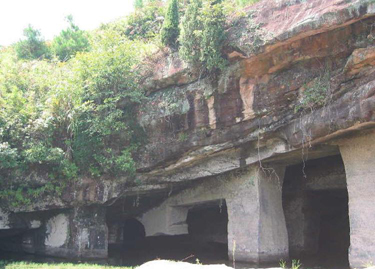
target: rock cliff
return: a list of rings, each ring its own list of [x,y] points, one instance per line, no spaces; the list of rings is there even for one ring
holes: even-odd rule
[[[19,230],[28,231],[43,227],[53,234],[55,226],[74,227],[64,231],[62,243],[49,239],[40,248],[34,248],[33,252],[56,255],[60,248],[77,250],[77,256],[106,256],[108,239],[105,222],[109,223],[132,217],[138,217],[183,190],[191,188],[194,184],[256,165],[264,169],[271,169],[275,164],[283,166],[292,165],[311,159],[340,154],[341,145],[347,145],[346,139],[365,134],[372,134],[375,123],[375,2],[371,0],[264,0],[245,9],[243,14],[231,18],[225,50],[229,63],[225,71],[215,78],[208,76],[200,71],[192,69],[180,60],[177,54],[169,51],[161,51],[145,63],[153,68],[145,77],[143,86],[147,88],[148,98],[141,105],[136,116],[149,138],[136,157],[137,165],[137,179],[135,184],[124,178],[96,180],[88,178],[82,178],[65,192],[61,198],[47,197],[26,208],[13,208],[0,219],[0,232],[7,234],[15,227]],[[285,257],[288,247],[283,247],[270,256]],[[365,259],[374,259],[375,253],[371,247]],[[246,260],[248,246],[241,250],[240,257]],[[364,260],[355,256],[352,265],[357,265]],[[349,160],[346,150],[343,162]],[[106,217],[102,210],[103,206],[107,209]],[[96,221],[82,221],[96,217]],[[60,221],[51,222],[50,216]],[[279,240],[287,245],[284,237]],[[215,188],[213,183],[207,188]],[[66,250],[68,256],[74,254]],[[26,238],[35,238],[34,234]]]

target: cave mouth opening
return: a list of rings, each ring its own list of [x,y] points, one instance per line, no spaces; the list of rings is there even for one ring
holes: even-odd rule
[[[348,251],[350,244],[350,234],[348,200],[348,193],[346,185],[346,178],[344,165],[340,155],[309,161],[303,164],[295,165],[288,167],[286,171],[283,188],[283,204],[288,233],[290,257],[292,259],[298,259],[302,262],[304,266],[316,266],[338,268],[349,268]]]
[[[109,245],[109,258],[114,260],[116,264],[120,264],[124,266],[136,266],[155,259],[164,259],[196,263],[198,259],[201,263],[222,263],[227,262],[228,258],[227,233],[228,215],[225,200],[218,200],[185,206],[178,206],[184,210],[188,209],[187,214],[186,223],[188,227],[188,234],[176,235],[168,235],[146,236],[145,229],[141,222],[133,218],[123,222],[122,235],[123,244],[115,244]]]
[[[123,244],[124,248],[128,249],[137,248],[138,245],[142,245],[144,241],[146,236],[145,229],[141,222],[140,222],[134,218],[132,218],[124,221],[123,226]]]
[[[323,191],[312,193],[313,199],[316,200],[314,207],[314,210],[320,215],[319,220],[320,229],[318,247],[318,253],[319,261],[322,265],[329,266],[333,265],[338,266],[345,266],[349,267],[348,255],[348,251],[350,244],[350,231],[348,213],[348,194],[346,190],[336,190],[332,191]]]
[[[226,201],[224,199],[215,201],[198,204],[189,209],[186,221],[188,225],[189,240],[193,245],[193,250],[196,256],[202,261],[207,261],[219,260],[224,261],[228,260],[228,214]]]

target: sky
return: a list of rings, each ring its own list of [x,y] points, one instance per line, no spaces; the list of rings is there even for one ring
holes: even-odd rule
[[[125,15],[131,12],[133,8],[133,0],[0,0],[1,5],[0,14],[0,45],[6,46],[18,41],[23,37],[23,29],[30,24],[41,31],[42,35],[46,40],[50,40],[68,26],[65,20],[66,15],[72,14],[75,22],[82,30],[91,30],[97,28],[102,23],[110,22],[117,18]]]

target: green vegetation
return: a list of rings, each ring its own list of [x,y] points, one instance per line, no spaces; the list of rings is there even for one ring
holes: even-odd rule
[[[73,18],[70,14],[66,19],[70,26],[65,30],[61,31],[60,35],[54,38],[52,45],[52,50],[54,54],[58,57],[60,61],[65,61],[74,56],[77,52],[88,51],[89,49],[89,45],[88,34],[84,31],[80,30],[78,26],[73,23]]]
[[[138,9],[143,7],[143,0],[135,0],[134,3],[135,10],[136,9]]]
[[[98,29],[89,33],[81,30],[75,25],[71,16],[67,18],[69,26],[50,42],[45,42],[39,31],[30,26],[24,30],[25,38],[12,46],[0,48],[0,199],[3,205],[13,206],[28,205],[36,198],[42,195],[60,196],[65,188],[81,177],[135,179],[135,164],[133,156],[146,137],[136,120],[137,105],[145,98],[140,81],[144,71],[141,63],[144,58],[154,52],[160,42],[176,50],[180,43],[180,56],[189,63],[212,74],[220,72],[226,65],[226,60],[222,55],[226,25],[224,4],[233,3],[234,0],[195,0],[185,1],[180,10],[178,0],[170,0],[167,11],[163,0],[136,0],[136,11],[124,19],[102,26]],[[173,102],[166,108],[171,111],[178,106]],[[186,134],[180,134],[180,140],[186,140]],[[179,17],[183,18],[179,25]]]
[[[13,262],[7,263],[9,262],[0,261],[0,268],[9,269],[77,269],[116,269],[132,269],[132,267],[117,267],[105,265],[86,264],[82,264],[60,263],[52,264],[44,263],[22,262]]]
[[[254,4],[260,1],[261,0],[235,0],[235,3],[240,6],[242,7]]]
[[[134,176],[135,168],[132,155],[142,140],[142,132],[135,121],[134,110],[143,97],[143,91],[138,87],[139,71],[137,66],[151,47],[138,41],[131,41],[117,32],[109,30],[97,33],[91,42],[92,51],[78,54],[65,63],[54,61],[19,61],[12,47],[3,50],[0,57],[0,198],[14,206],[30,203],[33,198],[45,193],[59,195],[69,182],[83,175],[92,177],[109,176],[126,176],[130,178]]]
[[[202,18],[200,18],[200,13],[202,6],[202,0],[191,0],[190,4],[188,5],[184,16],[182,20],[180,41],[181,47],[179,52],[181,57],[186,61],[191,64],[195,64],[199,62],[200,58],[200,53],[201,33],[203,29]]]
[[[131,14],[119,25],[115,26],[119,30],[123,32],[129,39],[134,40],[141,40],[148,41],[154,38],[159,38],[159,34],[163,23],[163,18],[165,11],[164,5],[163,1],[154,0],[149,2],[138,8]]]
[[[15,45],[15,49],[18,57],[21,59],[30,60],[35,59],[50,58],[49,52],[50,53],[48,48],[44,40],[41,36],[40,30],[34,29],[30,24],[23,32],[25,39],[21,40]]]
[[[304,90],[298,105],[295,108],[295,112],[302,110],[310,109],[311,111],[315,108],[325,105],[327,101],[327,98],[330,86],[330,79],[331,75],[328,69],[322,75],[315,79],[309,84],[304,86]]]
[[[302,263],[298,260],[293,259],[291,262],[291,266],[290,269],[300,269],[302,267]],[[286,261],[282,260],[280,260],[279,264],[282,269],[286,269],[288,268],[287,263]]]
[[[203,27],[201,43],[201,52],[200,61],[207,69],[209,71],[223,70],[226,65],[226,61],[223,57],[222,52],[226,36],[224,31],[225,27],[225,15],[223,11],[223,4],[216,0],[212,0],[206,2],[203,7],[201,16],[203,19]]]
[[[170,0],[165,18],[163,26],[161,33],[161,40],[163,45],[173,48],[177,48],[177,40],[179,36],[180,32],[179,27],[179,13],[178,0]]]
[[[181,46],[180,51],[180,56],[186,61],[194,66],[199,66],[208,71],[214,73],[219,70],[223,70],[226,65],[226,60],[223,58],[222,51],[225,39],[225,15],[223,9],[223,5],[221,1],[207,0],[202,3],[202,0],[192,0],[187,9],[182,22],[182,31],[180,39]]]

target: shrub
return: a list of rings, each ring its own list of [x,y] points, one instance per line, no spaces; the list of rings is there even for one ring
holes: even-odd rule
[[[136,9],[138,9],[143,7],[143,0],[135,0],[134,3],[135,10]]]
[[[0,169],[7,169],[16,167],[18,164],[18,157],[17,149],[13,148],[10,147],[9,143],[5,142],[4,143],[0,143]]]
[[[106,30],[92,38],[91,51],[78,53],[66,62],[50,61],[32,61],[28,62],[18,61],[15,52],[12,48],[0,52],[0,193],[1,203],[17,206],[31,203],[32,197],[44,194],[59,195],[68,183],[80,176],[100,176],[105,175],[109,177],[124,175],[131,179],[135,172],[135,165],[132,155],[142,141],[142,132],[134,116],[136,104],[143,98],[143,93],[138,84],[138,69],[140,61],[149,47],[140,41],[131,41],[116,31]],[[43,180],[34,181],[33,178],[42,178]],[[24,178],[32,178],[26,182]]]
[[[74,24],[73,19],[71,15],[66,18],[69,26],[66,30],[62,30],[59,36],[55,37],[52,43],[52,50],[57,57],[62,61],[66,61],[73,56],[78,52],[87,51],[89,50],[89,41],[87,35],[85,31],[80,30],[78,26]]]
[[[41,36],[40,30],[35,29],[30,25],[24,29],[23,34],[25,39],[20,41],[15,44],[15,48],[18,58],[21,59],[30,60],[44,58],[50,58],[50,52],[44,40]]]
[[[203,24],[201,16],[202,0],[191,0],[187,8],[184,16],[182,20],[181,34],[180,39],[180,45],[181,45],[179,53],[182,58],[189,63],[195,65],[199,62],[200,57],[201,43],[201,35],[203,28]]]
[[[189,63],[195,65],[199,65],[209,72],[213,73],[224,68],[226,64],[226,61],[223,57],[222,50],[225,39],[225,16],[223,10],[223,4],[219,1],[207,0],[202,4],[202,0],[192,0],[187,9],[182,24],[182,31],[180,41],[181,45],[180,54],[183,59]]]
[[[224,29],[225,23],[225,17],[222,4],[221,4],[211,0],[206,2],[202,10],[203,26],[201,46],[202,46],[201,51],[200,61],[204,64],[205,68],[209,71],[223,70],[226,65],[226,61],[223,57],[222,53],[223,45],[225,41],[225,33]]]
[[[134,40],[148,40],[153,38],[157,36],[160,32],[161,28],[163,24],[164,9],[164,5],[162,1],[154,1],[146,3],[142,8],[137,9],[131,14],[126,18],[124,28],[124,33],[129,39]]]
[[[74,140],[72,146],[74,154],[73,158],[83,174],[89,167],[89,172],[96,177],[104,174],[134,174],[134,164],[130,153],[135,150],[140,138],[136,121],[133,116],[135,106],[143,97],[143,93],[137,84],[138,79],[137,66],[143,54],[145,47],[141,42],[129,41],[122,37],[118,32],[108,31],[94,41],[92,52],[78,55],[75,59],[74,64],[80,88],[85,89],[82,93],[82,99],[88,105],[80,113],[74,132]],[[123,162],[118,161],[119,157]]]
[[[179,15],[178,0],[170,0],[161,33],[161,40],[163,45],[173,48],[177,48],[177,40],[179,36],[180,31],[179,30]]]

